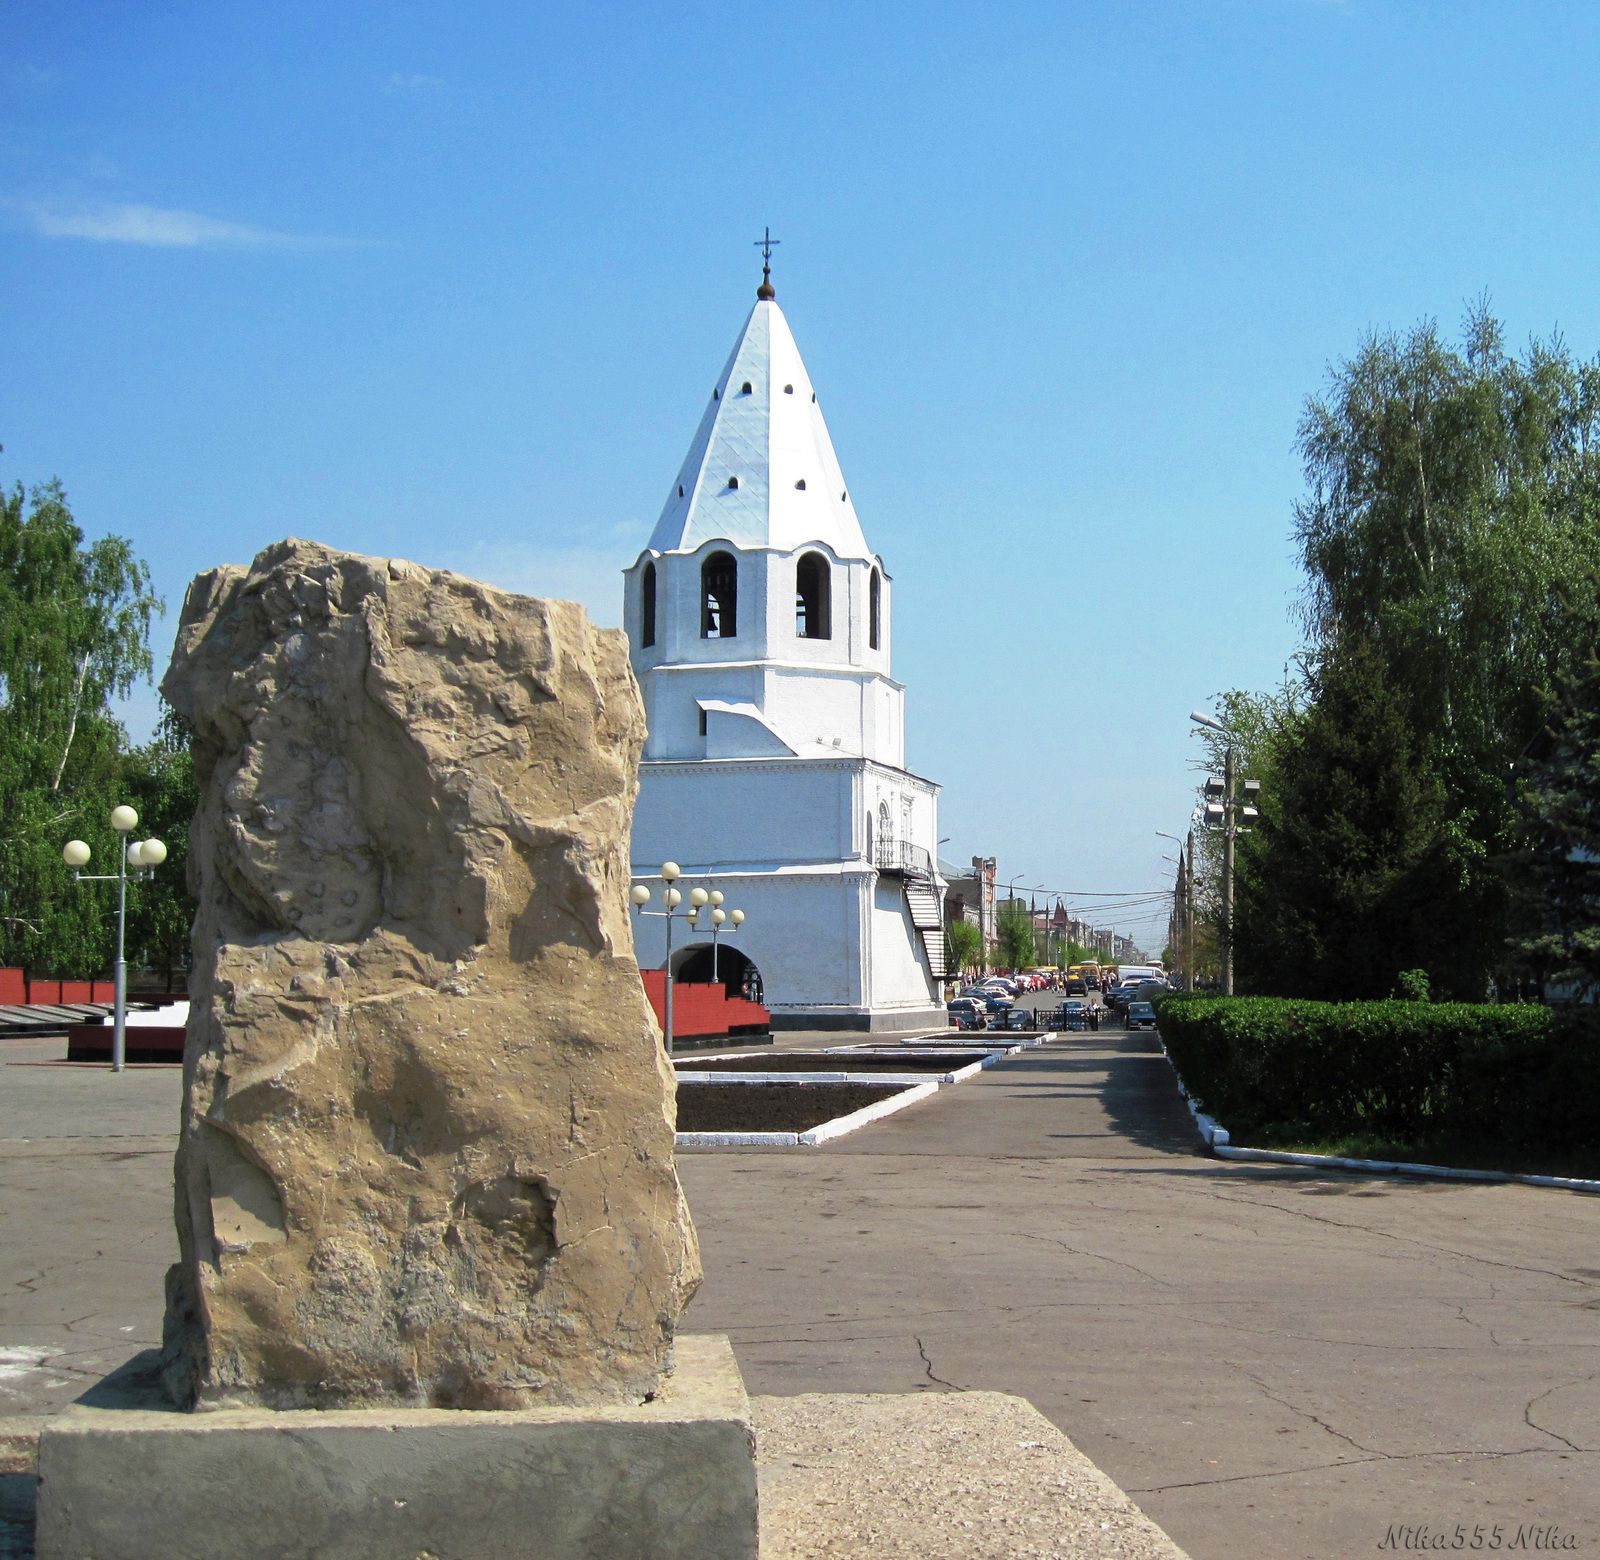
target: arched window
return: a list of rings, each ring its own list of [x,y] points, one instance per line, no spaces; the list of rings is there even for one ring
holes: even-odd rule
[[[653,562],[648,562],[643,572],[641,591],[641,647],[650,647],[656,643],[656,569]]]
[[[717,552],[707,558],[702,567],[702,638],[731,638],[737,635],[737,565],[733,556],[725,552]]]
[[[875,566],[871,571],[869,587],[869,648],[876,650],[880,647],[881,613],[881,577]]]
[[[799,637],[813,639],[831,639],[831,571],[827,560],[820,554],[813,552],[804,555],[797,564],[796,633]]]

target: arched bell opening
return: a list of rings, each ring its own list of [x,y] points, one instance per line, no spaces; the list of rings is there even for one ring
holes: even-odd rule
[[[719,551],[706,558],[701,569],[702,591],[701,633],[702,638],[732,638],[737,636],[737,562],[730,553]]]
[[[796,635],[801,638],[824,640],[831,638],[831,571],[828,561],[820,553],[810,552],[799,558],[796,573]]]
[[[762,982],[757,966],[741,951],[724,940],[715,951],[716,983],[724,986],[729,997],[761,1002]],[[713,947],[709,942],[692,945],[674,954],[673,963],[675,985],[713,984]]]
[[[657,591],[657,576],[654,562],[648,562],[643,570],[641,585],[641,647],[653,647],[656,641]]]

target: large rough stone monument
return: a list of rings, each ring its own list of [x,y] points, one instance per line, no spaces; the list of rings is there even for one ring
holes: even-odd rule
[[[169,1281],[167,1384],[181,1402],[258,1402],[277,1408],[398,1402],[439,1407],[508,1408],[646,1394],[669,1362],[675,1322],[698,1281],[698,1255],[674,1166],[671,1082],[633,957],[627,912],[629,822],[645,722],[620,633],[592,628],[579,605],[511,596],[461,577],[291,541],[194,581],[162,692],[192,727],[202,799],[189,844],[191,889],[199,904],[176,1195],[181,1258]]]
[[[81,1415],[42,1440],[41,1554],[129,1554],[127,1503],[100,1493],[155,1481],[160,1525],[183,1503],[162,1468],[230,1467],[229,1485],[317,1484],[325,1526],[380,1508],[398,1529],[370,1552],[420,1554],[444,1531],[460,1553],[477,1553],[443,1491],[453,1480],[504,1466],[507,1492],[483,1535],[484,1553],[754,1554],[754,1488],[747,1414],[730,1352],[697,1341],[691,1380],[673,1372],[674,1328],[699,1279],[698,1251],[675,1169],[673,1082],[636,968],[628,919],[629,832],[645,718],[621,633],[593,628],[579,605],[514,596],[452,574],[290,541],[192,582],[163,692],[191,726],[201,800],[189,842],[190,886],[198,902],[175,1196],[180,1259],[170,1274],[161,1381],[185,1414]],[[196,1516],[195,1553],[289,1553],[238,1546],[237,1524]],[[518,1523],[571,1528],[578,1541],[496,1549]],[[327,1457],[359,1478],[328,1494]],[[645,1532],[677,1503],[670,1541]],[[284,1523],[300,1520],[299,1490],[284,1489]],[[232,1438],[172,1432],[202,1422]]]

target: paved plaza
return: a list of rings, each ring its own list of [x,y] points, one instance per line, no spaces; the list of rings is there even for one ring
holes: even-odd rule
[[[1221,1163],[1204,1156],[1153,1037],[1104,1030],[1029,1052],[850,1137],[814,1150],[685,1152],[681,1165],[704,1252],[706,1282],[687,1316],[687,1330],[729,1332],[751,1393],[1000,1391],[1027,1397],[1198,1560],[1251,1555],[1328,1560],[1379,1552],[1390,1527],[1517,1529],[1556,1524],[1585,1553],[1600,1549],[1600,1198],[1508,1185],[1407,1181]],[[162,1273],[172,1258],[171,1159],[180,1085],[179,1070],[39,1066],[61,1043],[2,1042],[0,1056],[0,1412],[15,1424],[59,1408],[106,1370],[160,1339]]]

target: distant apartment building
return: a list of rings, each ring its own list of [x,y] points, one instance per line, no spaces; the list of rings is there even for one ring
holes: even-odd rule
[[[970,869],[940,860],[937,870],[946,883],[945,902],[946,924],[963,919],[979,929],[987,949],[997,938],[996,858],[972,857]]]

